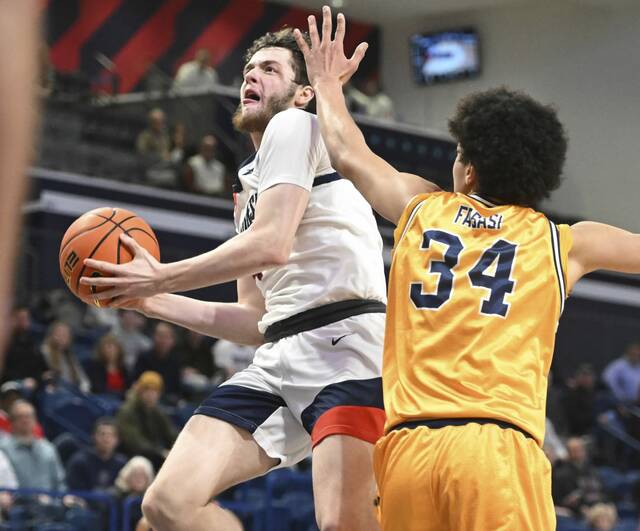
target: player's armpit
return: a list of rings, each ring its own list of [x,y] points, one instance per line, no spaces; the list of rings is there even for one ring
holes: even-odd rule
[[[259,194],[253,223],[247,232],[252,238],[256,238],[261,247],[267,250],[274,264],[283,264],[288,261],[295,234],[308,204],[310,192],[295,184],[283,183],[272,186]]]
[[[580,222],[571,227],[573,242],[569,255],[568,278],[570,290],[578,279],[590,272],[600,269],[627,273],[640,274],[640,235],[612,226],[595,222]]]

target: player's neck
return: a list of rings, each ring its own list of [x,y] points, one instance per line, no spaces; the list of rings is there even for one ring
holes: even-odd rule
[[[255,151],[256,150],[257,152],[259,148],[263,137],[264,131],[254,131],[249,134],[250,137],[254,146]]]

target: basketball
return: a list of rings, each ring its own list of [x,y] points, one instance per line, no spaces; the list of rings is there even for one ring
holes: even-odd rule
[[[84,276],[101,276],[101,273],[84,265],[84,260],[90,258],[117,264],[121,264],[131,261],[133,257],[125,245],[120,241],[120,236],[123,232],[133,238],[153,256],[159,260],[160,254],[157,239],[151,227],[141,218],[129,211],[121,208],[104,207],[85,213],[74,221],[67,230],[61,242],[59,256],[59,264],[61,273],[65,282],[71,291],[84,302],[102,307],[102,302],[95,299],[92,295],[106,288],[97,288],[80,284],[80,278]]]

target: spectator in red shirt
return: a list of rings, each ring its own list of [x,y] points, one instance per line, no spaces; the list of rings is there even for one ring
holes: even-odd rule
[[[124,363],[124,351],[120,342],[117,337],[111,334],[106,334],[100,338],[97,344],[94,359],[89,360],[86,367],[86,372],[89,378],[91,386],[91,391],[95,394],[112,394],[122,396],[128,388],[130,384],[129,376]]]

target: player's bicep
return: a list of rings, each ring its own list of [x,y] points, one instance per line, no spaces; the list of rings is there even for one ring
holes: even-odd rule
[[[342,161],[339,170],[343,175],[353,181],[360,192],[376,212],[396,225],[409,201],[417,195],[441,190],[438,186],[414,174],[400,172],[383,159],[375,154],[365,145],[362,152]]]
[[[580,222],[571,227],[573,243],[569,256],[569,283],[571,287],[582,276],[592,271],[602,269],[620,272],[640,274],[640,236],[616,227],[596,222]]]
[[[294,184],[283,183],[272,186],[259,194],[253,223],[250,230],[265,241],[276,255],[280,255],[284,261],[288,258],[297,229],[301,221],[308,203],[310,194],[306,189]]]

